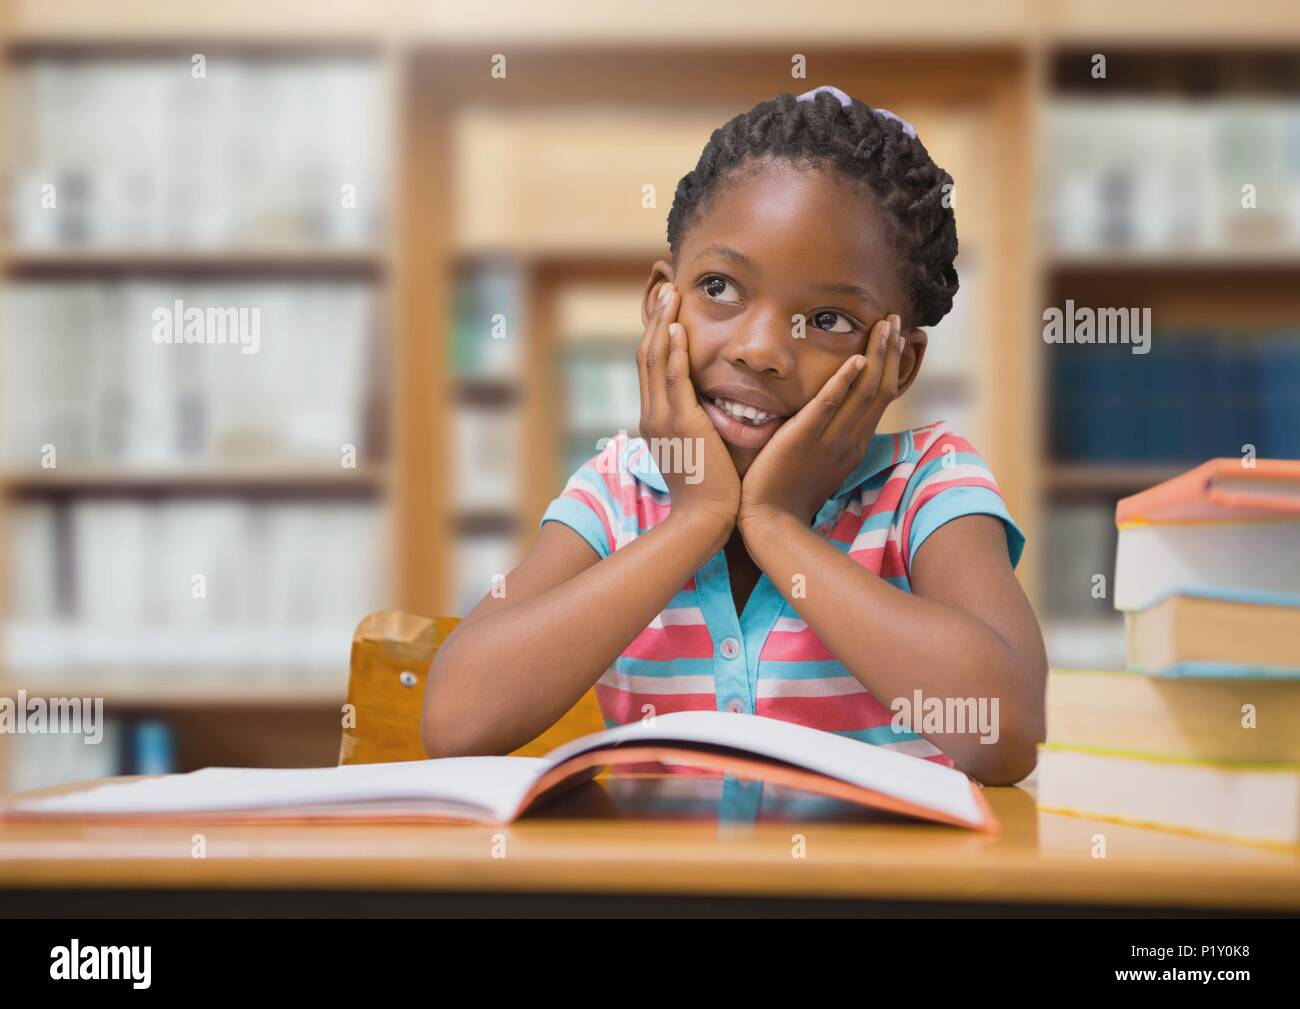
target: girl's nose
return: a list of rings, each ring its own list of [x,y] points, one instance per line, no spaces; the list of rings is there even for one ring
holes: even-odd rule
[[[785,374],[789,367],[794,347],[794,323],[783,315],[767,313],[762,317],[750,317],[744,322],[728,344],[727,355],[733,363],[743,363],[755,372],[770,371]]]

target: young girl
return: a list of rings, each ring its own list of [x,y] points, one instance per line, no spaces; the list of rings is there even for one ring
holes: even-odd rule
[[[431,756],[510,752],[551,726],[594,684],[607,725],[690,708],[742,712],[795,721],[957,767],[988,784],[1015,783],[1031,771],[1044,730],[1045,654],[1039,627],[1013,572],[1024,542],[980,456],[942,421],[894,434],[875,431],[885,407],[917,380],[931,327],[949,311],[958,286],[951,178],[932,161],[910,125],[828,86],[762,103],[714,131],[694,170],[679,182],[666,227],[672,262],[655,261],[645,286],[640,347],[641,437],[617,436],[577,470],[544,514],[537,544],[505,580],[504,594],[484,596],[443,645],[430,671],[421,731]]]

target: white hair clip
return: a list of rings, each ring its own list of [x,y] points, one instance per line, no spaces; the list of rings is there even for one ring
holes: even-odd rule
[[[829,92],[835,96],[842,106],[847,107],[852,103],[851,97],[836,87],[829,85],[822,85],[797,96],[798,101],[812,101],[818,92]],[[912,125],[895,114],[883,108],[875,108],[872,110],[875,114],[897,121],[908,136],[916,139],[916,131]]]

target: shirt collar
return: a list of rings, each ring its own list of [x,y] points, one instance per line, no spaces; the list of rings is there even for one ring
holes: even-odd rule
[[[833,496],[837,499],[848,496],[869,480],[907,456],[911,447],[911,432],[906,430],[896,433],[876,434],[859,464],[850,472]],[[637,437],[628,440],[629,471],[638,479],[660,493],[668,493],[668,488],[644,439]]]

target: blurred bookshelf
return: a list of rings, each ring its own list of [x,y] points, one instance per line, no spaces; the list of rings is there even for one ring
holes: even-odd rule
[[[1095,81],[1089,71],[1095,49],[1064,45],[1051,55],[1041,154],[1044,190],[1056,198],[1040,201],[1046,304],[1151,308],[1149,346],[1136,356],[1130,346],[1051,345],[1044,366],[1049,434],[1046,471],[1047,575],[1042,609],[1053,663],[1064,666],[1124,666],[1123,620],[1097,592],[1097,578],[1113,579],[1116,501],[1215,456],[1300,457],[1300,78],[1293,39],[1244,45],[1132,46],[1108,51],[1107,79]]]
[[[0,791],[111,773],[155,773],[221,763],[316,764],[335,760],[352,630],[362,614],[392,604],[390,313],[391,68],[383,54],[345,47],[202,46],[210,61],[196,77],[187,41],[139,47],[83,38],[68,46],[9,40],[4,66],[7,173],[0,444],[6,533],[3,693],[104,698],[106,746],[67,746],[52,737],[13,737],[0,755]],[[281,728],[251,741],[249,723],[269,719]]]
[[[1041,340],[1043,305],[1150,305],[1159,332],[1124,382],[1169,397],[1168,350],[1188,346],[1236,380],[1201,387],[1232,435],[1270,425],[1278,451],[1288,444],[1282,418],[1300,381],[1287,378],[1300,312],[1295,61],[1300,33],[1285,4],[1060,4],[1013,0],[985,7],[881,9],[831,2],[811,29],[805,11],[774,9],[730,28],[725,46],[701,46],[696,19],[628,9],[594,23],[578,7],[510,8],[510,76],[492,79],[482,52],[501,43],[501,11],[392,4],[304,10],[243,3],[104,6],[19,0],[0,11],[11,20],[4,81],[9,223],[0,238],[6,342],[12,313],[77,345],[25,348],[74,381],[45,402],[70,450],[48,471],[31,454],[43,444],[5,344],[3,412],[6,625],[25,620],[26,656],[47,656],[35,680],[6,660],[1,687],[95,684],[116,719],[118,767],[228,763],[332,763],[352,625],[384,605],[462,616],[529,548],[542,512],[575,467],[622,427],[634,434],[639,302],[651,261],[666,256],[665,221],[675,186],[719,123],[764,97],[830,82],[911,120],[937,161],[957,178],[961,289],[952,314],[931,332],[924,373],[882,425],[890,430],[946,418],[987,457],[1029,544],[1018,572],[1043,620],[1055,665],[1122,665],[1108,600],[1092,597],[1092,575],[1112,576],[1114,501],[1223,448],[1115,402],[1098,418],[1055,391],[1067,364],[1104,385],[1112,361],[1067,359]],[[123,552],[139,539],[140,509],[173,530],[206,508],[211,528],[262,530],[242,551],[282,571],[259,580],[216,533],[148,543],[164,572],[194,568],[194,550],[246,578],[240,609],[214,632],[174,614],[135,643],[69,633],[51,660],[40,613],[72,614],[77,595],[75,527]],[[167,292],[204,307],[270,294],[304,341],[325,326],[333,351],[254,381],[237,352],[216,355],[221,395],[204,397],[206,372],[175,356],[142,378],[120,353],[96,356]],[[1244,221],[1220,188],[1258,166],[1259,215]],[[295,582],[348,589],[317,603],[270,589]],[[808,79],[791,80],[787,37],[808,38]],[[159,607],[147,591],[99,588],[117,606]],[[120,102],[140,110],[118,135],[95,124]],[[192,54],[208,54],[210,93],[188,89]],[[137,69],[132,77],[86,87],[103,64]],[[58,186],[60,214],[35,213],[46,181]],[[0,737],[0,772],[31,763]],[[193,167],[141,179],[138,161]],[[344,212],[336,199],[340,184],[356,184],[357,205]],[[292,562],[324,551],[337,556],[329,570]],[[46,575],[20,578],[14,565],[45,559]],[[175,646],[189,640],[206,661],[176,661]],[[356,469],[339,467],[338,444],[356,444]],[[1097,51],[1110,59],[1105,82],[1088,75]],[[1241,397],[1246,374],[1274,392]],[[70,755],[40,757],[68,776]],[[97,640],[117,654],[85,656]],[[170,408],[158,392],[183,389]]]

